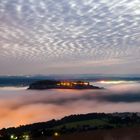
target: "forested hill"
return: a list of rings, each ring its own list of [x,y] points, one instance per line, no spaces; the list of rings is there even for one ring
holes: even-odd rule
[[[10,136],[14,134],[16,137],[20,139],[20,136],[21,138],[23,134],[25,134],[33,138],[36,137],[41,137],[42,135],[46,137],[50,137],[54,135],[57,131],[57,133],[66,134],[70,134],[74,132],[79,132],[83,131],[83,132],[91,130],[104,129],[110,129],[124,127],[140,126],[140,114],[138,113],[115,113],[111,114],[99,113],[92,113],[90,114],[84,114],[67,116],[59,120],[51,120],[47,122],[43,122],[21,126],[16,128],[12,128],[4,129],[0,130],[0,135],[1,133],[2,140],[10,138]]]

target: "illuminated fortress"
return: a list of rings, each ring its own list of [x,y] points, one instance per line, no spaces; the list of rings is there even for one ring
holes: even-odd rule
[[[103,89],[101,88],[96,86],[90,85],[90,84],[89,82],[81,81],[64,81],[48,80],[44,80],[42,81],[38,81],[34,83],[30,84],[28,89],[36,89],[40,90],[47,89]]]

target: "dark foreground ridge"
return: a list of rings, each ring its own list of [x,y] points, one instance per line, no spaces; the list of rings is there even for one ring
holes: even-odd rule
[[[38,123],[22,126],[16,128],[12,128],[4,129],[0,130],[0,140],[52,140],[56,139],[61,140],[86,140],[84,139],[93,140],[122,140],[126,139],[127,140],[139,140],[140,136],[140,114],[138,113],[114,113],[110,114],[100,113],[93,113],[89,114],[73,115],[65,117],[60,120],[50,120],[52,121]]]
[[[38,81],[31,84],[30,84],[28,89],[36,89],[40,90],[47,89],[103,89],[103,88],[91,85],[90,84],[89,82],[79,81],[64,81],[48,80],[41,80],[43,81]]]

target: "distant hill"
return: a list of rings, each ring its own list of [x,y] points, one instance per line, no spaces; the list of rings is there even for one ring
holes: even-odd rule
[[[38,90],[51,89],[80,89],[78,90],[85,89],[104,89],[96,86],[90,85],[90,83],[85,81],[71,81],[69,80],[65,81],[61,80],[63,81],[59,80],[42,80],[40,81],[35,82],[31,84],[30,84],[28,89]]]

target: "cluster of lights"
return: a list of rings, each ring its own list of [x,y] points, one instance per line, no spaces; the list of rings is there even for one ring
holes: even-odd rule
[[[30,138],[29,134],[24,134],[20,136],[16,136],[15,134],[11,134],[10,136],[10,140],[20,140],[18,139],[23,140],[30,140]],[[59,137],[60,135],[60,133],[58,132],[54,132],[53,135],[55,137]],[[42,136],[44,134],[43,130],[42,132]],[[0,134],[0,136],[1,136],[1,135]]]
[[[23,139],[26,140],[30,140],[30,139],[29,135],[23,135]]]
[[[10,140],[17,140],[18,138],[18,137],[12,134],[10,137]]]
[[[10,140],[19,140],[17,139],[22,138],[22,140],[30,140],[30,136],[26,134],[21,136],[21,137],[18,138],[16,135],[12,134],[10,137]]]
[[[71,86],[73,84],[69,82],[61,82],[60,85],[67,86]]]
[[[61,86],[67,86],[80,85],[89,85],[89,83],[87,82],[61,82],[56,85]]]

